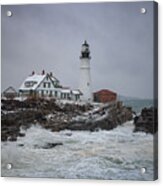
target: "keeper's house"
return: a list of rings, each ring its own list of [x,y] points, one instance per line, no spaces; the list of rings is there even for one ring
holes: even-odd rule
[[[76,101],[80,100],[80,96],[83,94],[79,91],[81,90],[72,90],[69,88],[68,88],[61,86],[60,81],[55,77],[54,77],[52,73],[45,73],[44,69],[41,74],[35,74],[34,70],[31,75],[28,76],[22,84],[19,89],[19,95],[22,96],[29,96],[48,97],[53,97],[57,99],[73,100]]]

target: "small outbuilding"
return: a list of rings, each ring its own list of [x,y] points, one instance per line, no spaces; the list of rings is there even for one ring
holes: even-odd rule
[[[103,103],[112,102],[117,100],[117,93],[114,92],[107,89],[103,89],[101,90],[100,90],[96,92],[93,93],[94,100],[95,102],[99,102]]]
[[[18,94],[16,90],[11,86],[9,87],[3,91],[2,96],[8,98],[8,99],[12,99],[15,98]]]

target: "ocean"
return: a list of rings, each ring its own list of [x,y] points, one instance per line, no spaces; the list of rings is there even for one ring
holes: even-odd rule
[[[147,108],[155,106],[154,105],[154,104],[152,99],[132,99],[134,100],[130,99],[132,100],[123,100],[123,104],[126,106],[128,106],[132,107],[133,111],[135,111],[137,114],[141,112],[142,108],[147,107]]]
[[[53,132],[42,128],[38,125],[33,125],[32,127],[25,131],[25,137],[19,137],[16,142],[2,142],[2,146],[1,151],[2,155],[1,162],[2,170],[1,172],[2,176],[10,177],[42,177],[66,179],[89,179],[122,180],[153,180],[154,175],[153,158],[153,135],[141,132],[133,133],[134,126],[133,121],[129,121],[111,131],[101,130],[93,132],[87,131],[70,131],[66,130],[58,132]],[[43,149],[42,147],[48,143],[61,143],[63,144],[50,149]],[[12,164],[12,169],[7,169],[7,164]],[[140,168],[146,168],[146,172],[143,174]],[[134,108],[138,108],[136,104]],[[134,102],[130,102],[131,105]]]

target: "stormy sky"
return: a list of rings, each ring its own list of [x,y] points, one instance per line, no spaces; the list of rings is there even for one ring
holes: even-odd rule
[[[85,39],[90,44],[91,58],[91,74],[93,91],[105,88],[112,90],[122,95],[143,98],[152,98],[153,94],[153,2],[128,2],[126,3],[117,3],[61,4],[31,5],[12,5],[2,6],[1,16],[2,20],[2,54],[1,77],[2,78],[1,87],[2,91],[10,85],[18,89],[24,79],[34,71],[40,74],[43,69],[47,72],[52,72],[60,81],[62,85],[77,89],[79,85],[79,58],[82,44]],[[6,10],[12,10],[13,17],[6,17]],[[139,13],[142,6],[148,11],[144,14]]]

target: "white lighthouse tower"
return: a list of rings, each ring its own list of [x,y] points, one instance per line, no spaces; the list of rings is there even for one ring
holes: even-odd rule
[[[83,95],[82,94],[81,99],[82,101],[91,102],[93,100],[92,97],[91,83],[90,66],[90,58],[91,60],[90,54],[89,45],[85,40],[84,44],[82,44],[81,54],[80,59],[80,83],[79,88]]]

